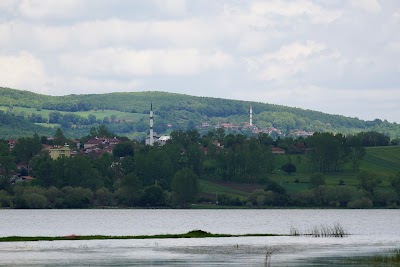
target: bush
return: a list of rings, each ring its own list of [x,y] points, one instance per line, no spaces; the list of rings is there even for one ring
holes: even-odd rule
[[[84,188],[80,187],[74,188],[70,186],[69,186],[62,188],[62,191],[64,195],[64,201],[63,203],[65,208],[83,208],[88,207],[91,203],[93,196],[93,192],[89,189]]]
[[[348,207],[354,209],[360,209],[369,208],[373,207],[373,203],[372,200],[367,197],[363,197],[363,198],[352,201],[348,203]]]
[[[233,196],[225,194],[222,194],[218,195],[218,203],[219,205],[228,206],[243,206],[245,203],[245,199],[241,198],[237,196]]]
[[[310,181],[309,179],[310,185],[310,187],[313,188],[317,187],[321,185],[325,185],[325,177],[320,173],[315,173],[310,176]]]
[[[102,187],[95,192],[95,200],[97,205],[104,206],[108,206],[112,204],[113,197],[112,193],[110,193],[108,189],[104,187]]]
[[[11,196],[4,190],[0,190],[0,207],[13,207],[12,196]]]
[[[39,209],[42,209],[47,207],[47,199],[45,196],[38,193],[36,193],[24,192],[19,202],[19,208]]]
[[[266,191],[259,189],[257,189],[253,191],[249,197],[248,200],[250,202],[254,205],[262,206],[266,205],[270,205],[274,203],[275,198],[275,194],[271,191]]]

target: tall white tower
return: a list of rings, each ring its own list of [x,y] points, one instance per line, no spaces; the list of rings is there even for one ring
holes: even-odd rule
[[[253,124],[252,119],[253,113],[252,106],[250,103],[250,121],[249,125],[252,126]]]
[[[154,120],[153,122],[154,118],[153,120],[153,113],[152,104],[151,102],[150,117],[150,129],[149,144],[151,146],[153,146],[154,142],[153,126]]]

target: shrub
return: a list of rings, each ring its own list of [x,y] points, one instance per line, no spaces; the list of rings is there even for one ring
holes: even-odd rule
[[[363,197],[363,198],[352,201],[348,203],[348,207],[354,209],[358,209],[369,208],[373,207],[373,203],[372,200],[367,197]]]

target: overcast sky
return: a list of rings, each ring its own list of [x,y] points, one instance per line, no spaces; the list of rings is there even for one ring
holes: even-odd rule
[[[400,122],[400,0],[323,0],[276,1],[162,0],[125,1],[118,0],[0,0],[0,86],[26,90],[44,94],[57,95],[130,91],[161,91],[286,105],[371,120],[377,118]]]

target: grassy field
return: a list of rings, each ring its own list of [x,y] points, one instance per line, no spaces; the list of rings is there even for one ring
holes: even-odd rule
[[[400,146],[388,146],[386,147],[374,147],[366,148],[367,153],[360,165],[360,170],[376,173],[382,180],[381,188],[389,188],[393,177],[400,171]],[[289,175],[280,170],[276,170],[274,174],[270,174],[269,178],[285,187],[289,193],[296,193],[308,189],[310,186],[309,182],[310,174],[308,171],[308,162],[305,155],[277,155],[276,160],[276,167],[282,166],[285,163],[290,161],[295,164],[297,168],[297,172]],[[245,197],[249,195],[251,191],[249,186],[238,183],[218,183],[214,181],[200,180],[200,187],[202,192],[209,195],[222,194]],[[332,186],[338,186],[341,180],[348,186],[356,188],[359,183],[356,173],[352,171],[348,164],[342,171],[337,173],[325,174],[326,184]],[[252,189],[264,189],[265,185],[253,185]]]
[[[400,171],[400,146],[391,146],[387,147],[373,147],[367,148],[367,154],[363,160],[360,168],[363,170],[374,172],[385,177],[393,176]]]
[[[134,113],[122,112],[114,110],[103,110],[105,111],[99,110],[95,111],[91,109],[90,111],[86,111],[70,112],[58,111],[63,114],[71,113],[87,118],[91,114],[102,120],[106,117],[110,118],[114,114],[118,120],[132,121],[134,122],[139,120],[144,117],[147,117],[148,115],[140,113]],[[13,111],[18,112],[18,113],[23,112],[27,114],[31,114],[34,113],[39,114],[43,117],[48,118],[50,113],[56,110],[49,110],[43,109],[39,111],[35,108],[15,107],[14,106]],[[0,106],[0,109],[5,111],[9,108],[5,106]]]
[[[249,193],[243,190],[241,190],[235,189],[225,184],[199,179],[199,181],[200,191],[207,194],[215,196],[217,194],[221,194],[245,196],[248,197]],[[237,187],[242,187],[243,185],[241,184],[231,183],[231,185],[237,185]]]

